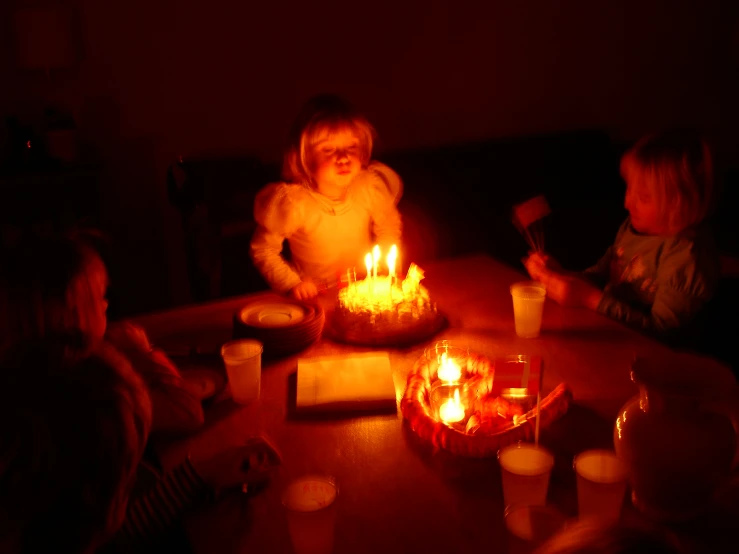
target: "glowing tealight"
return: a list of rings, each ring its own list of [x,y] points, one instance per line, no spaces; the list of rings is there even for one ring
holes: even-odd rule
[[[461,376],[461,369],[457,363],[452,359],[448,357],[446,351],[441,354],[437,375],[439,379],[446,382],[455,382],[459,380]]]
[[[365,257],[365,264],[367,271],[367,277],[370,277],[372,273],[373,261],[371,253],[367,253]]]
[[[451,423],[458,422],[464,419],[465,415],[465,411],[460,399],[459,390],[457,389],[454,393],[454,397],[449,399],[440,406],[439,411],[439,416],[442,421],[446,423]]]

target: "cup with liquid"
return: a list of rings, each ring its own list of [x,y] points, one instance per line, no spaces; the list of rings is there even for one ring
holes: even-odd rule
[[[573,466],[576,473],[577,483],[578,514],[580,518],[597,518],[605,522],[614,523],[620,519],[628,478],[628,469],[626,464],[616,456],[615,452],[595,449],[583,452],[574,457]]]
[[[530,443],[519,442],[502,448],[498,453],[498,458],[501,470],[504,500],[505,506],[521,505],[528,506],[535,505],[542,506],[546,504],[546,500],[551,472],[554,465],[554,456],[549,450],[541,446]]]
[[[295,554],[329,554],[333,551],[336,510],[336,505],[339,489],[335,479],[329,476],[317,475],[306,475],[293,480],[287,485],[282,495],[282,503],[286,511],[288,527]]]
[[[239,339],[225,343],[221,349],[221,354],[225,367],[233,400],[240,404],[247,404],[260,398],[261,374],[261,357],[263,350],[263,344],[259,341],[251,339]]]
[[[546,290],[542,283],[535,281],[522,281],[512,284],[510,290],[513,302],[515,330],[517,335],[522,338],[535,338],[539,336],[542,322],[543,311],[546,295]]]

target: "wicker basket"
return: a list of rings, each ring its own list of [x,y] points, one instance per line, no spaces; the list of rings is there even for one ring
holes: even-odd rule
[[[536,420],[536,408],[496,426],[494,432],[486,432],[482,429],[472,434],[438,420],[430,401],[431,374],[426,357],[422,355],[415,363],[408,377],[407,387],[401,402],[401,411],[413,431],[423,440],[429,442],[434,446],[456,455],[477,458],[494,457],[501,447],[520,441],[534,439]],[[566,412],[572,399],[571,393],[564,383],[560,384],[541,400],[539,421],[540,432]],[[484,394],[491,393],[494,373],[494,363],[485,357],[477,354],[471,354],[468,369]]]

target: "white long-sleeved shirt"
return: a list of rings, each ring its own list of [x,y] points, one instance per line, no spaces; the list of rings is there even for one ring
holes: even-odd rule
[[[378,162],[373,162],[358,174],[349,186],[345,199],[338,201],[331,200],[303,184],[273,183],[261,190],[256,197],[254,212],[257,227],[251,242],[251,256],[255,265],[273,289],[282,292],[287,292],[307,277],[315,281],[331,281],[351,268],[363,268],[365,254],[377,243],[386,251],[390,244],[399,244],[402,228],[401,219],[397,204],[402,194],[402,180],[392,169]],[[284,240],[288,241],[292,261],[287,261],[282,254]]]

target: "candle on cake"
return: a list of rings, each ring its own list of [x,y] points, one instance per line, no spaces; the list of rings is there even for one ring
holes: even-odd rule
[[[380,340],[411,331],[438,328],[439,316],[426,288],[419,284],[424,276],[424,271],[412,262],[404,278],[399,273],[399,264],[400,250],[397,245],[390,245],[383,258],[383,249],[376,244],[364,258],[365,266],[367,271],[364,279],[353,282],[339,291],[334,318],[334,326],[340,337],[350,336],[358,338],[355,342],[372,342],[374,338]]]

